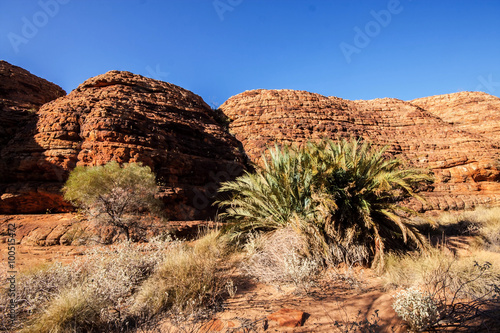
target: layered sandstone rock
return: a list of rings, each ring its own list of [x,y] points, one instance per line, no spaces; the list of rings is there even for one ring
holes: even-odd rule
[[[440,210],[470,208],[476,205],[500,201],[500,150],[482,135],[466,132],[460,129],[418,106],[401,100],[384,98],[367,101],[351,101],[333,97],[327,97],[303,91],[283,90],[253,90],[232,97],[221,106],[221,110],[227,114],[231,120],[230,129],[242,143],[251,160],[257,160],[266,147],[275,143],[300,143],[325,137],[336,139],[351,137],[361,137],[380,145],[388,145],[390,152],[405,159],[412,166],[432,168],[436,176],[436,185],[427,193],[428,206],[419,208],[427,210]]]
[[[66,95],[65,91],[57,85],[40,78],[21,68],[0,60],[0,150],[15,136],[17,132],[31,121],[36,120],[36,114],[39,108],[44,104],[59,97]]]
[[[461,92],[450,94],[433,96],[412,100],[411,103],[419,106],[453,125],[457,129],[467,131],[471,133],[482,135],[487,140],[495,141],[500,147],[500,98],[488,94],[483,92]]]
[[[2,159],[11,161],[9,170],[5,170],[8,178],[19,184],[39,184],[51,189],[44,189],[44,193],[51,193],[53,200],[44,199],[38,202],[40,187],[17,191],[18,195],[0,202],[0,210],[5,213],[24,212],[37,212],[48,209],[59,211],[65,207],[61,200],[60,189],[69,172],[77,165],[99,165],[110,161],[127,162],[140,162],[151,167],[162,186],[162,195],[166,204],[167,216],[172,219],[188,220],[208,217],[214,209],[211,205],[218,183],[235,177],[241,172],[244,162],[243,154],[239,150],[239,144],[217,120],[217,116],[199,96],[177,86],[126,72],[112,71],[86,81],[64,98],[45,104],[39,111],[39,119],[29,136],[22,136],[12,141],[2,154]]]
[[[44,104],[66,94],[63,89],[56,85],[36,76],[21,68],[10,64],[4,61],[0,61],[0,211],[11,211],[10,209],[4,210],[5,206],[21,205],[29,210],[33,207],[42,204],[54,205],[61,204],[61,200],[55,199],[51,193],[52,185],[42,182],[35,183],[37,184],[21,182],[12,175],[11,171],[16,168],[30,168],[26,164],[20,165],[13,163],[13,158],[6,151],[17,142],[22,142],[25,146],[22,156],[27,157],[34,152],[39,151],[40,147],[34,142],[33,137],[35,132],[39,108]],[[31,195],[34,191],[39,193],[35,196]],[[36,169],[31,171],[36,172]]]

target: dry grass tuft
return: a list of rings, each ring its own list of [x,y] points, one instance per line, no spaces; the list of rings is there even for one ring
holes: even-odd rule
[[[59,263],[39,267],[18,277],[18,292],[19,326],[15,328],[25,332],[65,332],[122,331],[164,311],[188,317],[207,308],[216,306],[221,297],[234,292],[235,288],[228,281],[220,268],[222,259],[226,254],[226,242],[216,233],[212,231],[191,245],[182,242],[153,240],[146,244],[134,244],[128,242],[113,246],[92,248],[81,258],[66,266]],[[2,305],[9,301],[5,293],[0,293],[0,301]]]
[[[448,235],[464,235],[477,236],[474,244],[477,247],[493,252],[500,253],[500,207],[479,207],[472,211],[466,211],[459,214],[445,213],[438,217],[438,222],[441,231]]]
[[[189,317],[196,314],[200,308],[215,307],[222,296],[227,293],[226,288],[227,280],[219,270],[220,262],[226,252],[224,239],[219,238],[218,233],[212,232],[203,237],[190,246],[180,243],[169,249],[168,254],[158,266],[156,270],[139,288],[130,311],[133,315],[145,318],[150,318],[164,311],[170,311],[182,317]]]
[[[85,284],[74,288],[64,290],[50,302],[48,306],[34,322],[20,332],[25,333],[45,333],[80,332],[91,332],[103,327],[105,324],[101,318],[101,310],[105,307],[105,303],[102,297],[95,298],[95,294]]]
[[[500,285],[500,256],[495,256],[490,253],[482,251],[475,251],[470,257],[456,257],[448,251],[435,249],[426,255],[420,254],[415,254],[400,256],[392,254],[388,256],[386,269],[383,277],[386,288],[405,288],[425,286],[429,286],[435,281],[442,279],[446,275],[448,279],[447,286],[450,292],[454,293],[459,291],[459,296],[463,298],[472,298],[490,291],[492,285]],[[469,283],[464,288],[463,284],[478,273],[478,268],[475,263],[481,265],[487,262],[491,264],[491,268],[487,271],[478,279]]]
[[[243,271],[262,282],[271,284],[279,287],[283,285],[293,285],[299,290],[307,291],[314,283],[314,277],[318,272],[320,265],[319,260],[305,255],[306,238],[297,232],[291,227],[279,229],[270,234],[259,235],[251,237],[246,247],[247,248],[248,258],[243,264]]]

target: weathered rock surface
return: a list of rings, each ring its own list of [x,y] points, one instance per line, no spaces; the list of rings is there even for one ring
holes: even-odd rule
[[[283,308],[278,311],[271,314],[266,317],[272,321],[276,321],[280,326],[285,327],[295,327],[302,326],[303,324],[305,313],[302,311],[294,309]]]
[[[0,149],[10,140],[14,137],[17,132],[30,121],[36,118],[36,113],[41,106],[46,103],[59,97],[66,95],[65,90],[54,84],[36,76],[21,68],[0,60]]]
[[[500,98],[488,94],[483,92],[461,92],[450,94],[433,96],[412,100],[411,103],[424,109],[439,117],[448,123],[453,124],[456,129],[467,131],[471,133],[482,135],[487,141],[495,141],[500,147]]]
[[[0,215],[0,249],[2,243],[7,243],[9,237],[9,224],[15,224],[15,236],[16,244],[20,244],[30,246],[38,246],[71,245],[75,246],[87,244],[108,244],[125,240],[124,234],[117,227],[97,225],[77,214],[73,213],[64,213],[60,214],[32,214],[10,215]],[[140,235],[132,231],[131,235],[133,239],[140,240],[164,234],[169,234],[176,238],[189,239],[195,238],[199,233],[200,228],[214,228],[220,225],[213,222],[197,220],[199,221],[175,221],[164,223],[157,221],[148,221],[153,223],[146,233]]]
[[[126,72],[112,71],[87,80],[67,96],[46,104],[40,109],[38,122],[28,135],[16,137],[2,153],[2,160],[9,160],[10,168],[4,171],[9,179],[18,184],[39,184],[26,188],[24,195],[8,197],[8,193],[4,194],[4,200],[0,201],[0,212],[6,213],[25,212],[39,212],[48,209],[59,211],[64,208],[59,189],[69,173],[76,165],[99,165],[110,161],[125,162],[140,162],[151,167],[162,186],[162,194],[169,219],[188,220],[208,217],[215,210],[211,205],[218,183],[236,176],[240,173],[244,164],[244,155],[239,151],[240,143],[217,121],[217,116],[199,96],[177,86]],[[44,185],[43,192],[53,196],[53,200],[39,195]],[[19,194],[23,190],[11,186],[14,193]]]
[[[126,72],[112,71],[87,80],[68,95],[58,86],[39,78],[20,68],[1,61],[0,66],[0,214],[60,212],[73,209],[62,198],[60,190],[70,171],[77,165],[99,165],[113,160],[120,162],[141,162],[153,169],[162,185],[162,193],[168,216],[173,220],[198,220],[212,216],[215,210],[211,205],[219,183],[239,175],[246,162],[246,153],[255,162],[267,146],[275,143],[299,143],[324,138],[362,137],[380,145],[388,145],[390,152],[403,158],[411,165],[431,168],[436,176],[436,185],[427,193],[428,205],[420,208],[426,210],[439,210],[471,208],[479,204],[500,202],[500,99],[484,93],[468,92],[423,98],[408,102],[389,98],[366,101],[351,101],[302,91],[284,90],[260,90],[248,91],[232,97],[221,106],[221,110],[232,119],[230,130],[236,137],[229,135],[223,115],[213,111],[199,96],[177,86]]]
[[[30,155],[32,151],[40,150],[32,138],[38,118],[38,110],[44,104],[67,94],[60,87],[36,76],[21,68],[10,64],[4,61],[0,61],[0,211],[13,211],[9,209],[5,210],[5,203],[9,206],[26,207],[26,213],[33,207],[44,205],[51,207],[55,205],[64,206],[60,199],[55,198],[52,193],[53,184],[45,182],[36,184],[20,181],[13,177],[11,171],[16,168],[27,168],[27,164],[19,165],[13,164],[13,157],[6,153],[10,146],[15,145],[15,142],[22,141],[25,145],[24,155]],[[35,190],[36,196],[31,195]],[[34,168],[31,172],[38,172]]]
[[[21,68],[0,60],[0,152],[9,141],[14,138],[17,133],[27,125],[36,121],[38,109],[44,104],[59,97],[66,95],[63,89],[54,84],[36,76]],[[4,177],[0,173],[0,182]]]
[[[336,139],[350,137],[362,137],[379,145],[388,145],[391,153],[400,156],[413,166],[431,168],[436,176],[436,185],[427,194],[429,204],[425,207],[417,207],[426,210],[441,210],[471,208],[476,205],[496,202],[500,202],[500,148],[482,135],[467,132],[443,120],[434,114],[414,104],[400,100],[387,98],[368,101],[350,101],[335,97],[327,97],[303,91],[283,90],[253,90],[232,97],[221,106],[221,110],[231,119],[230,129],[243,144],[245,150],[251,159],[256,161],[267,146],[277,143],[301,143],[326,137]]]

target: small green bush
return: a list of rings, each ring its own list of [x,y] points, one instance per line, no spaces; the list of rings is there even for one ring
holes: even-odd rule
[[[140,227],[140,218],[143,212],[157,213],[160,202],[156,198],[158,191],[155,176],[149,167],[134,163],[125,164],[121,166],[113,161],[103,166],[85,167],[77,167],[71,173],[63,189],[65,199],[79,207],[95,221],[99,223],[117,226],[125,235],[129,241],[131,229]]]

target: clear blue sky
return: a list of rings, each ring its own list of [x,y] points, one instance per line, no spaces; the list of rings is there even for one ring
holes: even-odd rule
[[[374,1],[346,0],[85,0],[0,0],[0,58],[60,85],[68,92],[90,77],[112,70],[125,70],[173,83],[201,95],[207,103],[218,106],[231,96],[250,89],[297,89],[350,99],[370,99],[380,97],[392,97],[406,100],[421,97],[467,90],[481,90],[500,97],[500,0],[378,0]]]

